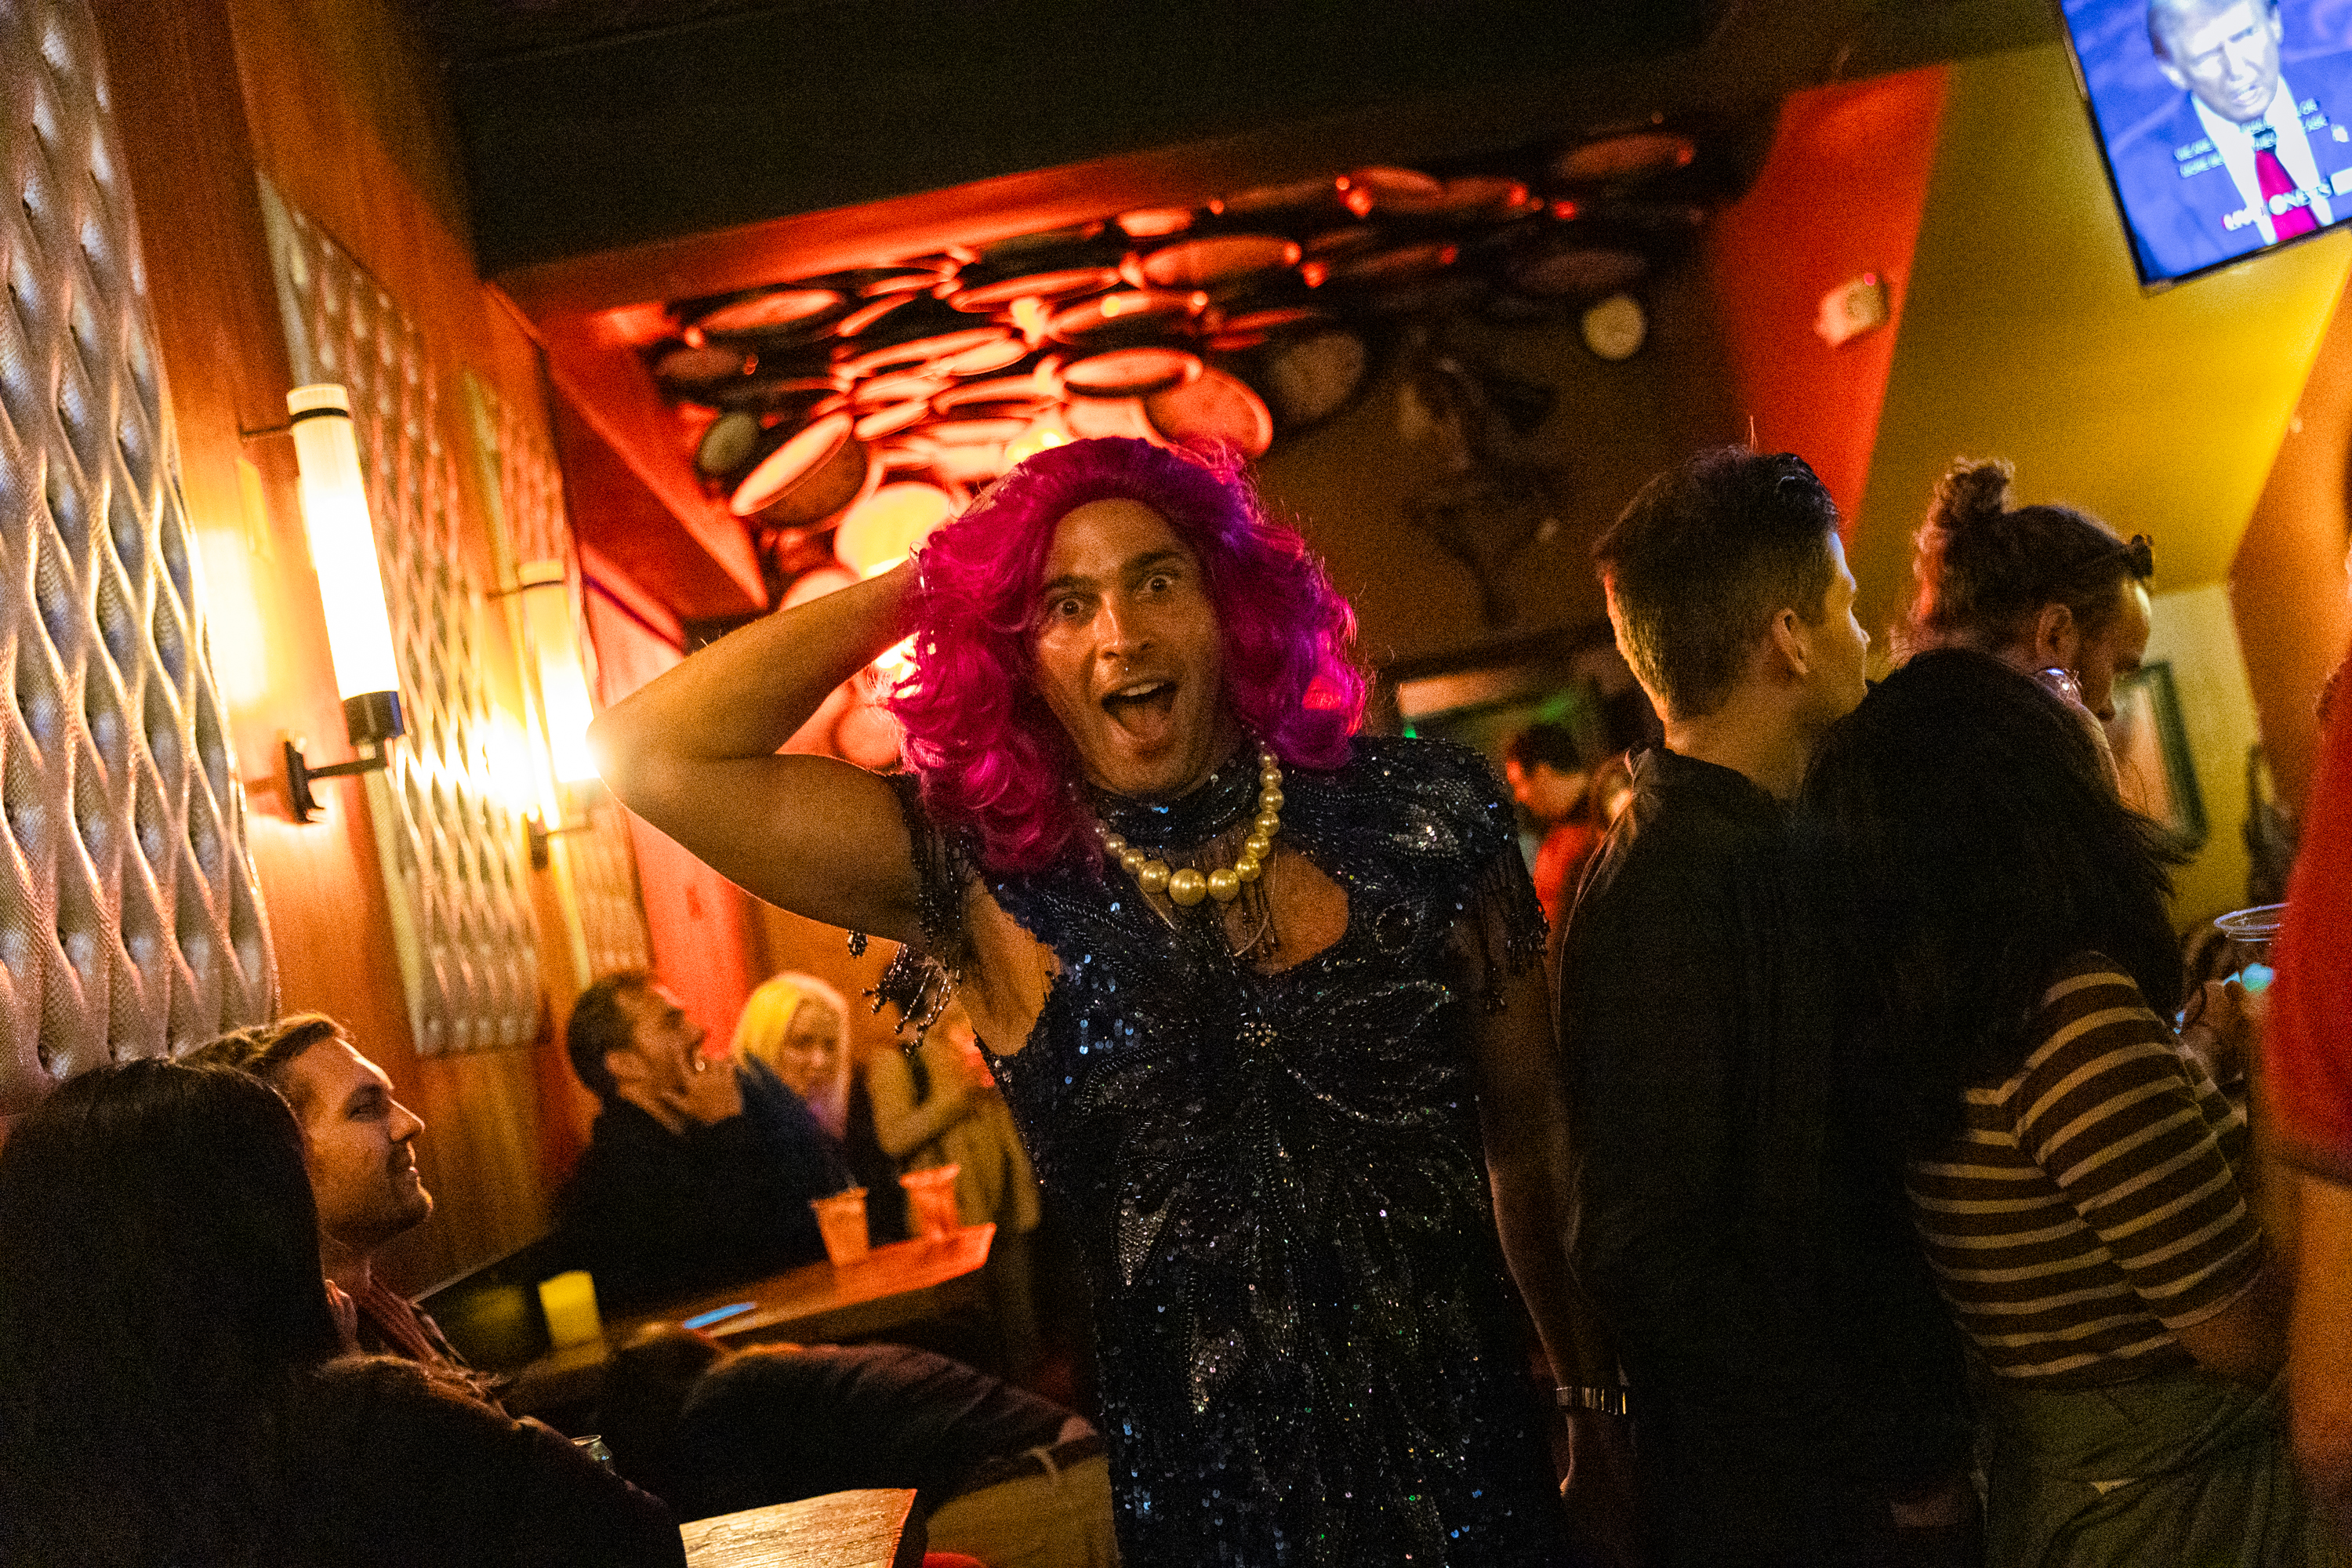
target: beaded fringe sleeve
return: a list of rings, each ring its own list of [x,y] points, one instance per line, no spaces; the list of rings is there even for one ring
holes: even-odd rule
[[[1450,742],[1360,737],[1355,763],[1339,775],[1343,795],[1351,794],[1345,782],[1360,769],[1386,773],[1392,761],[1407,779],[1402,799],[1391,798],[1388,814],[1358,827],[1398,855],[1426,849],[1433,818],[1461,836],[1468,866],[1477,868],[1462,891],[1463,934],[1481,960],[1486,1005],[1498,1011],[1506,1003],[1506,982],[1544,960],[1549,930],[1519,847],[1515,815],[1491,767],[1481,753]]]
[[[961,913],[963,892],[977,869],[977,847],[968,834],[942,834],[921,805],[919,781],[911,773],[888,775],[908,832],[918,884],[918,917],[922,946],[901,945],[877,985],[868,991],[876,1015],[890,1005],[899,1008],[903,1048],[911,1053],[949,1001],[967,945]],[[866,931],[851,932],[848,944],[853,956],[863,956],[869,940]]]

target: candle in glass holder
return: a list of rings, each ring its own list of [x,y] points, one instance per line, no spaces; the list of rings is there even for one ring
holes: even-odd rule
[[[538,1289],[547,1321],[551,1346],[559,1348],[593,1342],[602,1337],[603,1331],[591,1275],[583,1270],[572,1270],[541,1281]]]

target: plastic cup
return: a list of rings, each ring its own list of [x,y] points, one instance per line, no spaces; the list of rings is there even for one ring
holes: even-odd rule
[[[831,1195],[809,1200],[816,1215],[828,1258],[835,1267],[854,1262],[868,1255],[869,1244],[864,1187],[854,1187]]]
[[[2286,908],[2283,903],[2240,910],[2218,917],[2212,923],[2234,944],[2243,961],[2237,976],[2248,991],[2258,992],[2266,988],[2273,975],[2270,964],[2272,944]]]
[[[961,1167],[951,1163],[902,1174],[898,1180],[908,1194],[910,1224],[917,1235],[928,1238],[944,1238],[956,1233],[961,1223],[954,1185]]]

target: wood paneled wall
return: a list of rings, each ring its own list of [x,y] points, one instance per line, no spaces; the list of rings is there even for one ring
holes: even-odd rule
[[[291,445],[283,435],[245,435],[283,426],[289,373],[257,193],[257,173],[317,221],[401,302],[446,374],[442,434],[453,451],[470,451],[457,373],[469,372],[543,423],[545,402],[533,345],[470,268],[454,174],[421,61],[388,0],[99,0],[181,445],[189,508],[202,543],[217,660],[250,807],[253,850],[278,947],[284,1008],[321,1010],[341,1019],[427,1124],[417,1155],[437,1214],[384,1259],[393,1284],[415,1289],[521,1245],[543,1228],[559,1162],[570,1152],[567,1103],[546,1126],[550,1089],[568,1082],[555,1033],[577,984],[568,947],[541,899],[540,956],[551,1004],[533,1048],[421,1058],[415,1049],[392,937],[391,912],[362,787],[352,780],[323,784],[326,815],[308,826],[292,822],[275,771],[280,740],[303,735],[319,761],[348,754],[303,530]],[[465,462],[461,538],[481,582],[493,582],[488,508],[475,464]],[[518,675],[503,617],[491,616],[483,661],[497,702],[520,714]]]
[[[748,992],[764,977],[754,936],[754,900],[661,833],[632,815],[629,823],[637,858],[656,972],[689,1016],[720,1043],[730,1038]],[[589,625],[597,653],[601,701],[614,702],[678,663],[680,652],[603,592],[592,590],[588,602]]]

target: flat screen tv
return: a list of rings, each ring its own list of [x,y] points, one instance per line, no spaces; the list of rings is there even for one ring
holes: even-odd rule
[[[2352,0],[2060,0],[2072,54],[2144,286],[2163,287],[2352,220]]]

